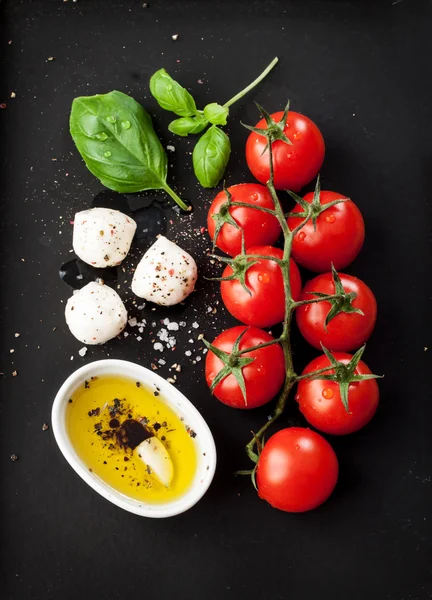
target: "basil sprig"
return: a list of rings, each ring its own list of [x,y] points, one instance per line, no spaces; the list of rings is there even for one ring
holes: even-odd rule
[[[104,186],[117,192],[126,193],[161,189],[167,192],[183,210],[189,210],[188,206],[167,183],[167,156],[154,130],[150,116],[141,105],[128,95],[118,91],[113,91],[106,94],[74,98],[70,118],[70,132],[77,148],[90,172],[98,178]]]
[[[203,110],[197,109],[196,103],[190,92],[183,87],[170,76],[165,69],[161,69],[154,73],[150,80],[150,91],[160,106],[180,117],[169,124],[168,129],[173,133],[183,137],[201,132],[210,125],[209,129],[203,135],[195,147],[193,153],[193,163],[195,175],[202,186],[206,188],[216,187],[222,177],[228,162],[231,150],[230,142],[227,136],[218,126],[226,125],[230,106],[241,98],[264,78],[279,61],[276,57],[261,74],[249,85],[223,105],[214,102],[206,105]]]

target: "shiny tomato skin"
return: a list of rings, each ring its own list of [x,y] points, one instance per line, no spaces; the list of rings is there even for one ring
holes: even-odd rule
[[[247,353],[241,356],[256,358],[253,362],[243,367],[242,371],[245,382],[247,399],[247,406],[240,388],[233,374],[228,376],[218,384],[213,392],[217,399],[223,403],[234,408],[249,409],[261,406],[272,400],[279,390],[285,380],[285,363],[283,351],[279,343]],[[225,351],[230,352],[237,338],[243,331],[247,330],[240,343],[240,350],[273,340],[270,334],[255,327],[237,326],[224,331],[214,340],[213,345]],[[223,367],[223,363],[210,349],[206,355],[205,372],[206,382],[210,388],[214,378]]]
[[[335,453],[329,443],[319,434],[306,428],[292,427],[280,431],[273,435],[265,444],[258,461],[256,476],[259,497],[270,503],[273,507],[283,511],[297,513],[312,510],[326,501],[333,491],[337,482],[338,474],[338,461]]]
[[[226,222],[222,227],[217,237],[216,246],[230,256],[235,256],[241,252],[242,230],[244,231],[245,241],[245,246],[270,245],[276,242],[281,232],[279,222],[275,216],[253,208],[239,207],[230,207],[229,212],[238,225],[239,229]],[[274,210],[274,204],[270,192],[265,186],[255,183],[244,183],[227,188],[233,202],[242,202],[256,206],[260,206]],[[225,192],[221,191],[215,197],[208,212],[207,225],[210,237],[214,239],[216,224],[213,216],[219,212],[221,206],[226,203],[227,199]]]
[[[264,328],[270,327],[283,321],[285,313],[285,297],[282,273],[279,265],[271,260],[259,260],[256,264],[252,265],[246,273],[246,285],[251,291],[251,296],[246,292],[238,280],[222,281],[221,286],[222,299],[228,311],[237,319],[246,324]],[[299,300],[301,289],[301,277],[297,266],[291,258],[290,263],[290,270],[291,290],[294,300]],[[257,246],[246,249],[248,254],[257,254],[276,257],[282,260],[283,256],[282,250],[269,246]],[[228,265],[223,272],[223,278],[232,274],[232,268]]]
[[[287,122],[284,132],[293,145],[289,145],[279,139],[272,144],[273,154],[274,176],[274,185],[276,189],[287,189],[297,192],[315,178],[323,163],[325,152],[324,140],[320,131],[313,121],[302,114],[289,110]],[[252,131],[248,137],[246,144],[246,159],[249,169],[257,180],[264,184],[268,182],[270,175],[268,150],[264,151],[268,139]],[[283,116],[283,110],[271,115],[275,122],[280,122]],[[265,119],[261,119],[255,127],[262,129],[267,128]]]
[[[334,381],[328,381],[316,379],[307,379],[299,381],[296,397],[300,410],[310,425],[322,432],[335,435],[343,435],[352,433],[361,429],[372,419],[378,407],[379,401],[379,389],[376,379],[365,380],[351,383],[348,392],[349,413],[344,409],[339,390],[339,384]],[[329,359],[323,354],[310,362],[301,374],[306,374],[323,368],[330,364]],[[340,362],[347,364],[353,356],[346,353],[334,352],[333,356]],[[354,374],[371,374],[370,370],[363,361],[359,362]],[[335,370],[329,369],[328,374],[332,374]]]
[[[292,256],[297,263],[314,272],[323,272],[331,270],[332,262],[336,270],[345,268],[357,257],[363,245],[365,234],[365,229],[362,215],[356,204],[347,198],[346,201],[332,206],[319,215],[316,221],[316,231],[311,220],[294,236],[292,248]],[[320,204],[326,204],[346,196],[330,191],[321,191],[320,196]],[[287,221],[290,229],[292,230],[299,226],[304,219],[300,217],[289,217]],[[304,200],[311,203],[313,199],[313,192],[304,195]],[[297,204],[291,212],[302,212],[302,208]]]
[[[365,343],[370,336],[374,328],[377,314],[377,304],[374,294],[366,284],[359,279],[349,275],[339,273],[342,284],[346,292],[356,292],[357,296],[352,302],[352,306],[363,311],[364,315],[357,313],[340,313],[331,320],[327,326],[327,332],[324,326],[326,317],[331,307],[330,303],[325,301],[301,306],[296,309],[296,318],[299,329],[306,341],[317,349],[321,349],[321,342],[328,350],[346,352],[357,349]],[[301,296],[301,300],[307,300],[313,298],[312,292],[320,292],[330,295],[335,293],[334,285],[331,272],[319,275],[305,284]]]

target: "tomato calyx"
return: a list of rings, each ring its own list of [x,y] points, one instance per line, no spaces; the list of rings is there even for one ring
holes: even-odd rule
[[[242,369],[246,366],[254,362],[255,358],[242,356],[247,350],[240,351],[239,346],[242,339],[248,330],[247,327],[237,338],[234,343],[231,352],[229,353],[211,344],[204,339],[203,341],[209,351],[213,352],[222,362],[224,366],[217,374],[213,380],[210,387],[211,392],[213,393],[217,385],[228,376],[232,374],[235,378],[244,398],[245,406],[247,406],[247,400],[246,387]]]
[[[214,234],[213,243],[213,252],[216,246],[218,236],[222,228],[226,223],[238,229],[241,229],[237,223],[230,213],[230,209],[233,204],[232,201],[232,196],[228,189],[224,186],[223,190],[227,198],[226,202],[220,206],[219,210],[216,214],[212,214],[212,218],[215,222],[216,225]]]
[[[363,310],[356,308],[351,304],[357,295],[355,292],[346,293],[339,276],[332,263],[332,276],[335,289],[335,297],[329,300],[327,294],[320,292],[307,292],[320,298],[324,299],[332,305],[326,317],[324,325],[325,330],[327,331],[327,327],[331,320],[339,314],[342,313],[357,313],[364,317]]]
[[[349,198],[342,198],[334,200],[325,204],[320,203],[321,186],[320,185],[320,175],[318,175],[314,192],[312,202],[308,202],[294,192],[287,190],[292,199],[303,208],[303,212],[291,212],[286,215],[288,217],[302,218],[306,220],[300,224],[302,228],[310,219],[312,221],[314,230],[316,233],[316,225],[318,217],[329,208],[339,203],[346,202]],[[297,232],[298,227],[294,232]]]
[[[349,385],[352,383],[370,379],[375,379],[383,376],[372,374],[356,374],[355,371],[367,345],[363,345],[352,357],[349,363],[345,364],[337,360],[321,342],[322,349],[331,364],[327,369],[335,371],[331,374],[321,374],[311,373],[307,374],[306,379],[312,379],[334,381],[338,383],[342,403],[347,413],[350,414],[348,397],[349,389]]]
[[[282,119],[277,123],[264,108],[257,103],[255,103],[262,116],[265,120],[267,125],[266,129],[251,126],[241,123],[245,128],[259,135],[267,138],[267,143],[262,153],[262,156],[269,147],[269,143],[279,140],[289,145],[294,145],[284,132],[286,126],[290,104],[290,100],[288,100],[283,113]]]

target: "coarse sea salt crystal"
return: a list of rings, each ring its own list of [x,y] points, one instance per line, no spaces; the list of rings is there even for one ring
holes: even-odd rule
[[[178,331],[179,329],[179,324],[175,322],[170,322],[167,326],[168,330],[174,331]]]
[[[166,361],[163,359],[158,359],[158,364],[162,365],[162,366],[166,364]]]
[[[188,356],[188,357],[192,355],[192,352],[190,350],[186,350],[188,351],[185,351],[185,355]]]
[[[196,329],[199,328],[199,324],[197,322],[193,322],[192,325],[192,327]]]
[[[138,336],[136,337],[137,341],[141,341],[143,338],[140,336]]]
[[[163,324],[167,326],[170,322],[169,318],[165,318],[162,322]]]
[[[137,319],[134,317],[130,319],[129,318],[128,323],[130,327],[134,327],[137,326]]]
[[[155,350],[162,352],[164,347],[163,346],[160,342],[156,342],[153,347],[154,347],[154,351]]]
[[[180,327],[184,327],[186,326],[186,322],[185,321],[181,321],[179,324]]]
[[[87,351],[87,347],[85,347],[81,348],[78,352],[78,354],[82,357],[84,357],[86,355]]]

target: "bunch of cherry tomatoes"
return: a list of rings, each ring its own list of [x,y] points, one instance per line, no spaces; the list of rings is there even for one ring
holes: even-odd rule
[[[274,245],[281,235],[281,225],[274,213],[274,200],[266,184],[272,175],[274,189],[297,192],[317,176],[324,160],[324,140],[317,126],[308,118],[298,113],[281,111],[259,121],[247,139],[246,158],[249,169],[260,183],[244,183],[232,186],[216,195],[208,214],[208,229],[215,245],[234,260],[227,263],[221,278],[221,295],[227,310],[244,325],[226,330],[215,339],[207,355],[205,369],[206,381],[219,401],[231,407],[249,409],[264,405],[275,397],[283,385],[287,374],[287,358],[282,347],[262,328],[270,328],[284,321],[286,312],[284,280],[280,264],[270,258],[282,259],[283,251]],[[289,270],[292,301],[298,302],[294,313],[298,328],[307,342],[323,353],[308,364],[301,375],[296,377],[297,390],[295,400],[308,423],[318,431],[334,435],[350,434],[364,427],[376,412],[379,399],[378,384],[366,364],[359,359],[361,351],[353,355],[349,353],[360,348],[372,333],[376,320],[377,306],[374,294],[364,282],[353,276],[339,272],[352,262],[361,250],[365,235],[364,222],[360,210],[352,200],[336,192],[319,190],[319,178],[316,190],[303,196],[286,218],[289,230],[293,233]],[[256,467],[256,481],[259,495],[273,506],[285,511],[300,512],[315,508],[327,499],[337,483],[338,461],[330,444],[319,434],[309,428],[291,427],[274,434],[260,449]],[[258,131],[279,125],[282,134],[271,142],[273,167],[270,171],[268,139]],[[303,286],[298,265],[318,274]],[[346,374],[345,366],[352,366],[344,395],[338,374],[341,370]],[[313,207],[309,220],[299,227],[305,219],[305,202]],[[325,296],[336,296],[331,300],[319,300]],[[229,359],[233,350],[237,360]]]

